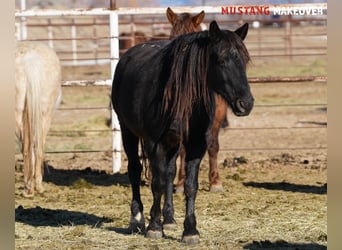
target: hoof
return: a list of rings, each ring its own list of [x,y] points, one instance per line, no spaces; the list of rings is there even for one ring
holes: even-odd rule
[[[185,243],[189,245],[198,244],[200,241],[200,239],[199,235],[186,235],[188,236],[183,236],[182,241],[184,243]]]
[[[37,193],[41,194],[45,192],[45,188],[42,186],[38,187],[37,188]]]
[[[135,233],[144,234],[145,230],[145,221],[143,215],[139,212],[135,217],[131,216],[129,227],[129,230],[133,233]]]
[[[34,197],[34,192],[26,189],[24,189],[22,193],[22,196],[26,198],[29,198]]]
[[[176,230],[177,226],[177,224],[173,223],[169,223],[167,224],[163,224],[163,229],[166,230]]]
[[[131,222],[129,226],[128,230],[132,233],[144,234],[145,230],[145,226],[144,224]]]
[[[224,188],[223,188],[222,184],[216,184],[218,185],[214,185],[210,186],[210,192],[224,192]]]
[[[146,233],[146,238],[157,239],[162,238],[163,234],[162,231],[152,230],[148,230]]]

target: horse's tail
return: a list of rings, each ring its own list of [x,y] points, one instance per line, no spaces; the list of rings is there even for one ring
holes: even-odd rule
[[[44,145],[42,134],[43,125],[42,122],[42,114],[40,101],[41,99],[41,83],[42,85],[40,74],[41,62],[35,53],[28,53],[23,60],[23,64],[27,82],[27,88],[25,102],[23,122],[24,131],[26,131],[24,134],[24,166],[29,166],[24,168],[24,175],[27,182],[26,188],[28,192],[35,190],[36,183],[31,183],[36,181],[35,177],[41,174],[36,172],[41,170],[43,165],[44,151]]]

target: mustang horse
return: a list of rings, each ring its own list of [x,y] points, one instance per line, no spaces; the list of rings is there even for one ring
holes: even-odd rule
[[[122,132],[123,144],[128,160],[128,173],[132,189],[130,229],[136,232],[145,232],[148,238],[161,238],[164,234],[163,230],[170,224],[174,224],[173,191],[173,182],[176,172],[176,160],[182,143],[186,151],[185,164],[186,178],[184,184],[184,191],[186,203],[186,211],[182,241],[188,244],[194,244],[199,242],[199,232],[196,227],[195,202],[198,189],[198,175],[200,163],[207,148],[210,130],[214,119],[215,111],[215,94],[220,95],[232,109],[233,113],[238,116],[247,116],[252,109],[254,101],[246,75],[246,66],[249,60],[249,54],[243,42],[248,32],[248,23],[233,31],[221,30],[215,21],[211,21],[208,31],[197,32],[178,36],[170,41],[159,41],[143,43],[129,49],[121,58],[116,68],[113,81],[111,97],[114,109],[118,116]],[[140,187],[142,166],[140,162],[138,148],[140,139],[152,170],[152,178],[151,187],[153,195],[153,202],[150,212],[150,222],[146,230],[143,212],[143,205],[140,195]],[[164,194],[164,201],[163,212],[161,208],[161,199]]]

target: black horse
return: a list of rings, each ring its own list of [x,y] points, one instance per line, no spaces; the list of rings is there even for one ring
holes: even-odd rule
[[[219,94],[229,105],[236,116],[244,116],[249,114],[253,107],[254,99],[251,93],[246,74],[246,66],[249,60],[249,55],[243,41],[248,31],[248,24],[243,25],[235,31],[221,30],[214,20],[210,25],[209,31],[197,32],[179,36],[170,41],[159,41],[140,44],[130,49],[121,57],[115,72],[112,88],[112,103],[120,122],[124,148],[128,158],[128,173],[132,188],[132,195],[130,229],[134,232],[145,232],[145,223],[143,213],[143,206],[140,195],[140,186],[142,166],[139,160],[138,150],[139,138],[143,143],[145,152],[152,170],[152,183],[153,203],[150,213],[151,219],[146,231],[146,237],[159,238],[163,236],[163,229],[166,225],[175,223],[172,197],[173,189],[173,182],[176,172],[176,160],[182,142],[185,146],[186,152],[186,178],[184,186],[184,190],[186,201],[186,213],[182,241],[190,244],[199,242],[199,233],[196,228],[195,203],[198,187],[198,174],[200,162],[206,151],[209,132],[214,117],[215,107],[214,93]],[[164,194],[164,206],[161,212],[161,200]]]

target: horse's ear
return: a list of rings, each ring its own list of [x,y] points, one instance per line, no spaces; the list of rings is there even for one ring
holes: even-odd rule
[[[244,25],[240,27],[236,30],[235,31],[236,34],[239,35],[242,40],[244,40],[247,35],[248,31],[248,27],[249,27],[248,23],[245,23]]]
[[[178,17],[178,15],[172,11],[172,10],[169,6],[166,11],[166,14],[169,21],[173,26],[176,21]]]
[[[193,23],[195,27],[199,26],[202,22],[205,16],[205,12],[203,10],[198,14],[196,15],[191,18],[192,19],[192,23]]]
[[[221,31],[216,21],[212,21],[210,24],[209,29],[209,36],[211,40],[211,41],[215,42],[219,40],[221,37]]]

